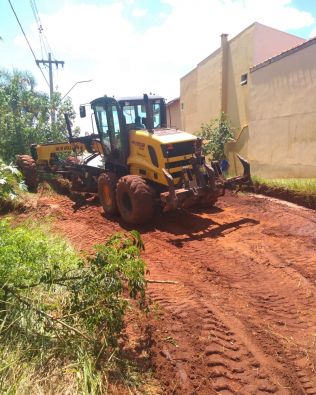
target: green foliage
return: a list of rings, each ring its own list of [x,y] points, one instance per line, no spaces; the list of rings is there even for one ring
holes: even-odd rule
[[[0,290],[5,286],[16,288],[26,287],[35,283],[48,282],[52,283],[54,279],[63,276],[66,271],[77,269],[78,265],[81,261],[71,247],[63,240],[51,235],[42,227],[35,227],[28,223],[14,228],[10,226],[10,221],[6,219],[0,221]]]
[[[95,334],[95,340],[103,344],[113,346],[117,346],[117,335],[123,328],[123,318],[128,306],[128,299],[120,297],[127,291],[130,297],[135,298],[140,294],[140,301],[143,301],[145,294],[145,266],[143,261],[140,257],[140,247],[137,245],[138,241],[134,234],[127,236],[121,233],[117,233],[104,245],[100,245],[96,246],[96,255],[88,260],[89,264],[88,268],[84,270],[84,275],[76,281],[67,284],[71,296],[67,314],[76,314],[76,320],[81,320],[81,326],[86,328],[87,333],[93,331]],[[75,323],[72,318],[69,324],[74,325]]]
[[[55,94],[51,102],[48,95],[35,90],[35,82],[34,78],[30,73],[15,70],[12,74],[0,69],[0,156],[7,162],[14,161],[17,154],[29,153],[29,146],[33,143],[41,143],[51,141],[65,141],[67,136],[65,123],[63,113],[67,112],[72,120],[75,116],[70,98],[63,102],[59,93]],[[56,112],[57,118],[55,125],[50,125],[50,113],[53,108]]]
[[[26,187],[23,181],[22,175],[17,168],[11,165],[6,165],[0,158],[0,209],[9,202],[14,202],[20,194],[24,191],[26,191]]]
[[[197,134],[203,139],[203,149],[206,155],[211,154],[214,160],[220,160],[225,156],[224,151],[225,143],[230,139],[234,137],[233,129],[227,116],[223,112],[220,117],[215,119],[209,123],[205,124],[202,124],[201,129]]]
[[[124,316],[129,306],[129,297],[138,298],[143,304],[145,293],[145,266],[140,257],[141,241],[137,233],[115,235],[103,245],[96,246],[96,255],[83,260],[64,240],[50,234],[45,227],[27,223],[13,228],[8,220],[1,220],[0,226],[0,393],[29,393],[35,384],[38,392],[45,393],[52,388],[51,378],[61,376],[67,371],[67,392],[63,380],[55,383],[54,392],[89,393],[102,393],[106,385],[106,378],[102,372],[105,362],[111,360],[118,349],[118,340],[124,326]]]

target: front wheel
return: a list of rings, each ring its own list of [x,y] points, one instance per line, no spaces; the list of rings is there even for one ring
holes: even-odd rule
[[[143,178],[136,175],[128,175],[120,178],[117,184],[116,199],[119,212],[123,220],[127,223],[133,225],[137,225],[146,223],[152,218],[154,211],[154,195],[152,190]]]
[[[36,163],[33,158],[29,155],[19,155],[17,158],[17,166],[21,172],[24,178],[26,186],[28,187],[29,191],[36,191],[36,190],[38,186],[38,180],[37,176]]]
[[[114,215],[118,212],[116,200],[116,188],[117,178],[114,173],[108,172],[107,173],[101,174],[98,179],[98,194],[100,201],[105,213],[109,215]]]

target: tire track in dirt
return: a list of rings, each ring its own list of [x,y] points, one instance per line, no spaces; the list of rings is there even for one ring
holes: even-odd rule
[[[249,196],[234,197],[226,196],[219,204],[218,209],[195,213],[179,212],[159,215],[153,224],[141,229],[146,249],[143,255],[148,264],[150,278],[175,280],[179,283],[175,285],[149,284],[148,294],[163,313],[160,319],[151,319],[156,345],[152,348],[157,377],[165,384],[165,394],[271,394],[316,395],[316,335],[316,256],[315,252],[316,216],[313,212],[284,206],[265,198],[259,199]],[[93,244],[104,242],[109,235],[123,229],[118,223],[104,218],[99,207],[86,205],[74,209],[74,204],[69,199],[56,197],[49,202],[57,214],[55,228],[65,234],[79,248],[90,249]]]
[[[182,339],[187,338],[185,349],[189,348],[187,343],[191,343],[191,351],[186,353],[191,356],[191,364],[186,365],[186,377],[195,377],[192,372],[194,366],[198,365],[200,373],[217,393],[224,394],[260,394],[277,393],[284,394],[288,392],[278,388],[277,381],[269,378],[270,376],[268,367],[270,363],[258,348],[246,335],[242,335],[242,325],[237,323],[231,316],[227,319],[222,311],[212,303],[212,299],[207,286],[196,283],[188,288],[187,279],[183,279],[185,283],[170,293],[165,287],[162,296],[159,288],[149,292],[153,300],[160,303],[162,307],[176,319],[181,320],[183,328],[192,328],[192,322],[199,322],[199,328],[194,329],[196,336],[191,337],[191,331],[187,332],[183,329],[180,337],[172,327],[172,334]],[[161,243],[157,243],[161,260],[173,259],[173,264],[177,267],[179,263],[177,257],[169,251],[161,248]],[[183,359],[183,344],[179,352],[178,348],[172,350],[174,360]],[[198,393],[208,393],[207,382],[201,383],[201,378],[197,377],[200,384]],[[190,264],[182,255],[180,259],[181,264]],[[233,330],[232,322],[239,327],[238,334]],[[184,390],[189,391],[187,382],[187,387],[180,387],[179,393]],[[198,384],[193,380],[193,388]],[[192,310],[196,316],[193,318]],[[200,298],[200,293],[205,296]],[[189,360],[184,358],[185,363]],[[153,256],[150,251],[149,256]]]
[[[288,247],[276,252],[275,249],[260,254],[264,256],[264,263],[266,268],[265,273],[259,272],[263,286],[256,289],[248,284],[244,283],[244,287],[248,290],[249,295],[253,298],[253,305],[257,311],[259,316],[264,317],[261,321],[262,327],[264,323],[268,331],[275,335],[285,343],[279,351],[283,352],[285,361],[290,360],[295,370],[298,380],[307,394],[316,394],[316,380],[314,364],[316,360],[316,356],[314,344],[316,327],[315,318],[316,309],[315,288],[314,284],[301,275],[301,271],[298,272],[284,265],[293,255],[288,253]],[[311,256],[312,260],[305,259],[306,266],[315,267],[316,263],[315,258]],[[285,344],[291,342],[291,347]],[[253,263],[257,263],[255,258]]]
[[[201,302],[195,297],[176,292],[174,296],[169,294],[162,298],[158,290],[150,292],[153,300],[159,301],[166,311],[171,313],[176,320],[181,320],[182,325],[172,329],[172,334],[179,340],[178,348],[173,348],[169,352],[175,360],[186,364],[181,366],[185,373],[185,377],[190,379],[191,383],[179,381],[180,388],[178,393],[192,393],[183,391],[193,391],[190,384],[201,393],[205,393],[209,390],[214,390],[220,394],[264,394],[275,393],[284,394],[289,393],[278,388],[275,379],[270,379],[269,364],[265,357],[249,339],[244,343],[241,335],[233,330],[231,320],[223,319],[217,309]],[[184,328],[192,328],[192,317],[194,313],[195,322],[199,323],[195,329],[196,336],[192,337],[192,333]],[[179,298],[187,302],[178,302]],[[198,375],[196,371],[195,366],[198,366]]]
[[[179,264],[175,263],[175,267],[180,267],[189,263],[191,257],[197,264],[192,272],[196,272],[198,267],[207,271],[217,277],[217,283],[233,292],[234,296],[251,306],[255,320],[243,319],[242,322],[256,330],[261,341],[266,341],[269,346],[262,347],[267,355],[270,352],[281,355],[277,359],[283,364],[280,375],[282,378],[282,369],[287,370],[290,394],[316,394],[316,388],[314,368],[315,357],[310,340],[315,332],[315,318],[316,304],[314,290],[314,284],[304,277],[300,271],[295,270],[295,264],[285,265],[283,263],[292,262],[295,255],[286,249],[274,248],[270,251],[265,251],[264,247],[265,243],[274,245],[268,237],[262,239],[258,254],[258,249],[251,250],[251,243],[248,249],[243,245],[242,251],[235,247],[239,245],[235,239],[233,243],[234,249],[230,247],[231,240],[227,243],[219,243],[215,248],[213,239],[203,242],[203,253],[199,252],[199,242],[190,236],[190,241],[185,243],[169,235],[163,234],[157,239],[160,239],[160,251],[167,248],[172,249],[171,245],[179,245],[178,251],[167,254],[169,259],[176,255],[181,256]],[[310,253],[305,265],[315,269],[315,256]],[[312,360],[308,364],[304,359],[303,352],[311,352]],[[237,304],[230,300],[229,307],[225,310],[233,313]],[[224,390],[234,394],[232,387],[223,385]],[[207,245],[216,249],[216,256],[208,249]],[[287,346],[284,342],[291,341],[293,348]],[[272,384],[268,383],[267,388],[275,390]],[[209,355],[218,356],[219,352],[215,351]],[[164,242],[169,243],[169,247],[163,246]],[[195,289],[200,285],[194,283]],[[248,243],[250,238],[246,238]]]

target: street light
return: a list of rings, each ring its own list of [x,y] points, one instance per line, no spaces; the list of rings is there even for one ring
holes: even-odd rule
[[[77,84],[83,83],[87,83],[92,81],[92,79],[88,80],[77,81],[74,85],[73,85],[61,99],[62,100],[68,95]]]

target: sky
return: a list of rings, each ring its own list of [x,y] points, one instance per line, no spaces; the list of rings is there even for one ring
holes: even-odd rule
[[[15,10],[38,59],[47,58],[46,50],[40,40],[44,35],[55,60],[65,61],[65,67],[54,71],[54,89],[65,95],[78,81],[93,80],[90,82],[77,84],[69,93],[76,110],[80,103],[87,103],[98,97],[105,95],[118,97],[153,93],[161,95],[170,101],[180,94],[180,78],[195,67],[201,61],[220,46],[220,34],[227,33],[230,39],[255,21],[269,26],[307,39],[316,35],[316,0],[53,0],[10,0]],[[0,0],[0,68],[28,70],[35,76],[38,90],[48,92],[48,86],[36,65],[18,24],[7,0]],[[43,30],[41,35],[32,10],[32,5],[36,5]],[[43,70],[48,80],[48,69]],[[76,122],[80,127],[80,118]]]

